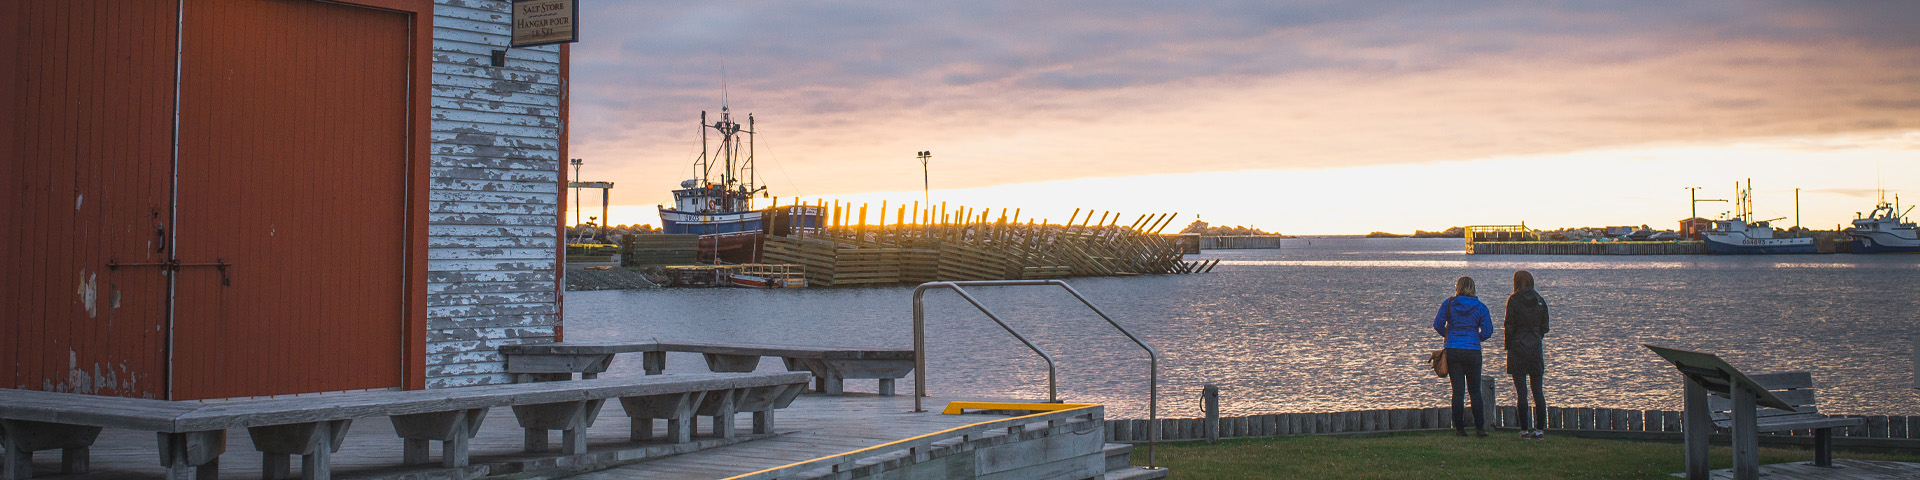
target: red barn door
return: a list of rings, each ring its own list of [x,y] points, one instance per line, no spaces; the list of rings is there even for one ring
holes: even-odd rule
[[[181,89],[181,130],[180,158],[178,244],[181,267],[176,286],[173,348],[174,398],[185,399],[283,394],[402,386],[407,291],[410,49],[410,17],[405,13],[305,0],[196,0],[187,2]]]
[[[167,278],[159,264],[165,261],[170,214],[175,4],[169,1],[73,0],[0,2],[0,227],[0,349],[0,387],[156,398],[166,396],[166,333]]]

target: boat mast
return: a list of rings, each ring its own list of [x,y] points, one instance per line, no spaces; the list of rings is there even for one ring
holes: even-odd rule
[[[701,111],[700,130],[702,143],[701,152],[696,165],[700,172],[700,184],[695,187],[704,188],[709,182],[710,165],[707,147],[708,146],[706,129],[707,125],[707,111]]]

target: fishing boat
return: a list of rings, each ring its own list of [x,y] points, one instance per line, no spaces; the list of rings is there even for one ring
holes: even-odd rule
[[[1712,220],[1710,228],[1701,232],[1706,246],[1710,254],[1786,254],[1817,253],[1817,248],[1812,237],[1776,237],[1770,222],[1781,218],[1753,221],[1750,179],[1746,187],[1742,189],[1736,181],[1736,209],[1734,217]]]
[[[1852,227],[1844,231],[1851,238],[1850,245],[1853,253],[1877,254],[1882,253],[1920,253],[1920,231],[1916,231],[1916,224],[1906,220],[1906,214],[1912,210],[1911,205],[1905,210],[1900,210],[1897,195],[1893,203],[1887,203],[1883,198],[1872,212],[1852,221]]]
[[[723,95],[719,119],[709,123],[707,111],[700,112],[701,152],[693,167],[700,177],[681,181],[679,189],[673,190],[674,205],[659,207],[663,234],[700,234],[700,257],[703,261],[740,264],[758,262],[760,247],[766,234],[766,218],[772,212],[753,209],[754,197],[768,197],[767,187],[758,183],[754,162],[754,117],[748,113],[745,126],[733,120]],[[791,206],[781,213],[782,227],[817,227],[820,217],[817,207]],[[711,148],[710,135],[717,136],[718,145]]]

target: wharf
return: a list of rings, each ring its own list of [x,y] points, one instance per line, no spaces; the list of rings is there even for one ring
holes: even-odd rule
[[[1572,255],[1691,255],[1708,253],[1702,241],[1637,241],[1598,242],[1548,241],[1509,242],[1467,241],[1465,249],[1468,254]]]
[[[601,472],[581,467],[579,478],[723,478],[1004,417],[976,415],[943,415],[938,412],[945,402],[929,403],[927,413],[910,413],[913,397],[850,393],[844,396],[802,395],[789,408],[779,410],[775,434],[753,435],[749,422],[741,422],[732,440],[708,436],[709,423],[703,422],[693,444],[673,444],[662,441],[630,443],[629,420],[610,404],[588,431],[588,459],[567,459],[556,451],[533,455],[520,451],[525,437],[510,408],[492,409],[470,445],[474,469],[492,467],[491,475],[549,468],[558,463],[590,461],[605,465],[641,461]],[[402,443],[390,422],[378,418],[355,421],[332,461],[335,478],[446,478],[449,472],[437,467],[402,467]],[[141,479],[164,478],[156,453],[153,432],[109,429],[102,431],[92,449],[91,472],[74,478],[99,479]],[[220,457],[220,476],[227,478],[261,478],[262,455],[254,449],[245,429],[229,430],[226,453]],[[57,478],[60,455],[37,454],[35,468],[40,477]],[[656,438],[665,436],[665,422],[655,422]]]

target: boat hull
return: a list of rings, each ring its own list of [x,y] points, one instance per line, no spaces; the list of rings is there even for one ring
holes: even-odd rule
[[[1817,253],[1818,249],[1811,238],[1742,239],[1736,242],[1708,235],[1704,240],[1704,244],[1710,254],[1731,255],[1762,254],[1806,254]]]
[[[1852,233],[1850,245],[1853,253],[1870,254],[1905,253],[1920,253],[1920,240],[1909,239],[1885,232],[1871,232],[1867,233]]]
[[[671,234],[719,235],[746,232],[758,232],[763,230],[762,211],[721,212],[713,213],[698,213],[662,208],[660,212],[663,233]]]

